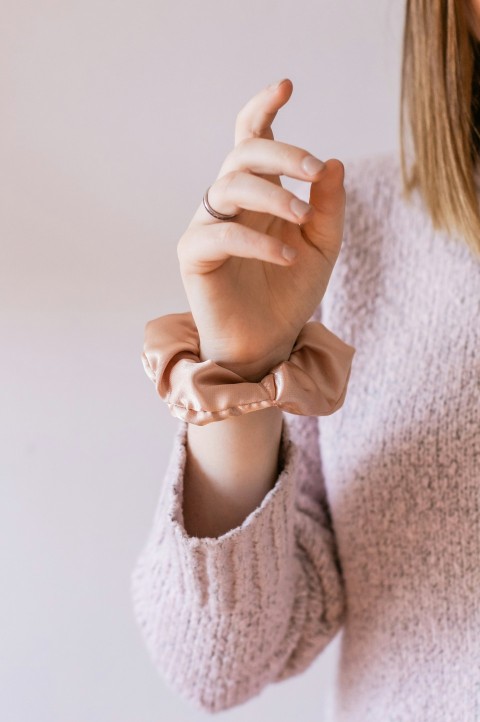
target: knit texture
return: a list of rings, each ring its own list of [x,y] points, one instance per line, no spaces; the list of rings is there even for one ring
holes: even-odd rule
[[[259,694],[266,686],[303,672],[339,632],[340,652],[334,691],[333,722],[480,722],[480,262],[463,242],[434,229],[418,193],[409,204],[402,198],[399,158],[393,152],[345,162],[347,201],[343,244],[325,296],[311,320],[321,320],[331,331],[356,348],[345,404],[331,416],[307,417],[283,413],[280,473],[274,486],[240,526],[217,538],[191,538],[183,527],[182,502],[187,422],[179,423],[148,538],[133,569],[131,581],[134,615],[153,663],[167,684],[196,707],[212,712],[233,708]],[[307,200],[309,185],[298,182],[297,193]]]

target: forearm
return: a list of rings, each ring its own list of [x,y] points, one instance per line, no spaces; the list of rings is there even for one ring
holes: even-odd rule
[[[238,526],[259,504],[274,484],[279,472],[279,455],[283,416],[278,406],[264,409],[200,426],[189,423],[187,437],[187,459],[185,471],[183,508],[185,529],[189,535],[200,537],[217,537]]]

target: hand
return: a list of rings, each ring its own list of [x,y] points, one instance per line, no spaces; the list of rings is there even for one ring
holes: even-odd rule
[[[220,221],[209,214],[201,203],[177,246],[177,251],[183,283],[200,339],[201,360],[210,359],[238,373],[248,380],[258,381],[276,364],[288,358],[300,331],[322,300],[341,247],[345,211],[344,166],[337,158],[326,161],[323,167],[304,149],[274,140],[271,126],[278,111],[291,97],[293,86],[288,78],[278,86],[265,88],[250,99],[237,116],[234,147],[224,161],[217,178],[211,186],[208,197],[211,207],[223,214],[240,213],[233,221]],[[310,182],[310,207],[281,185],[280,174]],[[295,260],[288,260],[282,253],[285,246],[296,251]]]

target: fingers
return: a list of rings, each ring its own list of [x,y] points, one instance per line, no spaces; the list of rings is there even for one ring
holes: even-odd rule
[[[290,191],[253,174],[241,171],[234,171],[223,176],[210,187],[208,198],[213,208],[226,215],[238,214],[242,210],[250,210],[273,215],[295,223],[305,222],[313,211],[313,207],[303,201]]]
[[[310,218],[314,210],[282,186],[279,176],[284,175],[301,180],[313,182],[319,178],[326,165],[304,149],[274,140],[271,125],[279,108],[287,102],[294,87],[288,78],[275,85],[262,89],[242,108],[237,117],[235,132],[236,145],[226,157],[215,182],[208,188],[209,203],[218,213],[230,216],[239,215],[242,210],[257,211],[298,223],[303,223]],[[202,202],[192,220],[191,227],[201,224],[209,227],[225,223],[208,213]],[[235,225],[239,224],[241,217]]]
[[[263,138],[248,138],[236,146],[226,157],[218,177],[235,170],[247,170],[254,173],[273,175],[284,175],[311,182],[318,178],[325,165],[322,161],[303,149],[289,144]]]
[[[237,115],[235,130],[235,145],[250,137],[259,137],[273,139],[273,132],[271,126],[279,109],[289,101],[293,90],[293,83],[286,77],[281,81],[264,88],[249,100]]]
[[[338,255],[343,234],[344,216],[346,201],[346,193],[344,183],[345,169],[343,163],[336,158],[327,160],[325,170],[320,176],[319,180],[311,184],[309,199],[315,210],[302,225],[302,233],[305,238],[321,249],[326,258],[330,259],[333,267]]]
[[[285,249],[294,256],[296,251],[275,237],[257,231],[237,223],[224,222],[208,226],[199,226],[187,230],[181,238],[177,246],[177,254],[183,275],[190,274],[203,274],[211,272],[224,263],[229,257],[252,258],[285,266],[290,266],[296,258],[288,258],[284,255]]]

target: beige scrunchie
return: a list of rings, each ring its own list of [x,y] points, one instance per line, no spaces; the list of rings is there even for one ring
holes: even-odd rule
[[[345,398],[355,348],[343,341],[319,322],[308,321],[299,333],[289,359],[277,364],[258,382],[247,381],[234,372],[210,360],[200,361],[199,335],[191,312],[165,315],[150,321],[146,325],[142,360],[146,373],[155,384],[158,394],[167,403],[172,415],[190,423],[201,425],[277,405],[288,413],[303,415],[330,415],[342,406]]]

